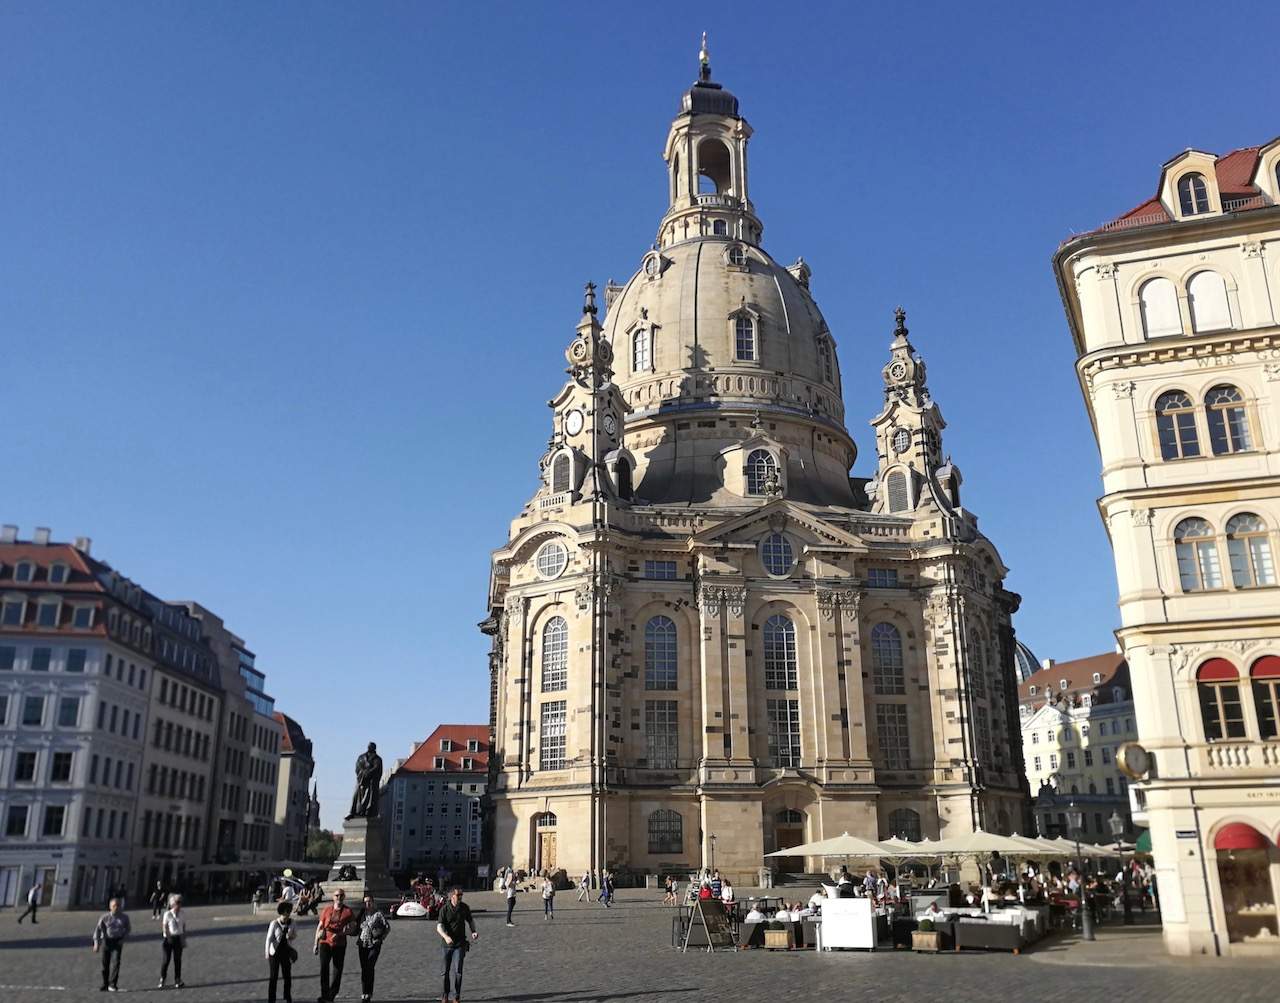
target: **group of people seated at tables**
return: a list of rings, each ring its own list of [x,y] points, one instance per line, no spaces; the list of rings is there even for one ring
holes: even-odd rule
[[[718,870],[712,871],[706,870],[698,881],[691,882],[688,892],[689,901],[705,901],[714,899],[720,901],[727,907],[735,906],[735,893],[732,885],[727,878],[722,878]],[[669,874],[665,879],[663,904],[679,905],[679,882]]]

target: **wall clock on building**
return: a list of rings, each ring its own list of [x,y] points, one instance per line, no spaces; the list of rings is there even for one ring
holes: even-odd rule
[[[617,425],[616,420],[612,414],[606,414],[603,420],[603,427],[606,433],[611,436],[615,436],[617,429]]]
[[[584,425],[584,417],[582,411],[577,409],[568,411],[565,417],[565,430],[568,435],[576,435],[581,432]]]
[[[897,453],[901,453],[907,450],[910,444],[910,434],[908,430],[904,428],[896,428],[892,433],[891,441],[893,450]]]

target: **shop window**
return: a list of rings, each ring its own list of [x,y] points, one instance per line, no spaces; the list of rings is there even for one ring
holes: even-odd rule
[[[1266,837],[1247,824],[1238,822],[1225,825],[1214,837],[1219,882],[1226,919],[1228,938],[1231,943],[1274,942],[1278,934],[1275,898],[1270,875],[1270,844]]]

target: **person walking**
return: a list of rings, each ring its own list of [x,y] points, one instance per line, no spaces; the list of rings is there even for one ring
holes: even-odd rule
[[[43,885],[41,881],[37,880],[30,889],[27,896],[27,908],[18,918],[18,923],[21,924],[23,920],[28,914],[31,916],[33,925],[38,924],[37,915],[37,910],[43,894]]]
[[[584,871],[580,880],[577,901],[581,902],[589,899],[591,887],[591,875],[589,870]]]
[[[544,906],[544,920],[550,920],[554,919],[554,898],[556,889],[553,881],[549,874],[544,874],[542,881],[541,890],[542,898]]]
[[[94,953],[102,953],[102,981],[100,991],[118,991],[118,981],[123,943],[131,932],[131,923],[118,898],[114,898],[109,901],[108,911],[101,916],[94,930],[92,941]]]
[[[465,956],[471,943],[479,939],[469,906],[462,901],[463,894],[460,887],[454,886],[450,891],[447,901],[441,909],[436,929],[444,944],[442,981],[443,985],[441,1003],[461,1003],[461,989]],[[451,998],[450,989],[450,979],[451,969],[454,973]],[[470,930],[470,941],[467,936],[468,926]]]
[[[600,873],[600,894],[598,898],[598,902],[603,902],[606,908],[611,908],[613,891],[612,880],[612,876],[608,870],[602,870]]]
[[[333,902],[322,910],[317,926],[313,952],[320,958],[320,995],[317,1003],[331,1003],[339,991],[344,965],[348,931],[354,924],[355,917],[352,911],[345,903],[345,892],[339,888],[333,895]]]
[[[186,944],[186,931],[185,918],[182,914],[182,896],[178,894],[170,895],[168,910],[162,916],[162,943],[163,957],[158,988],[164,989],[171,958],[174,969],[175,988],[184,988],[182,977],[182,957]]]
[[[283,995],[284,1003],[292,1003],[291,992],[291,965],[298,955],[290,942],[296,938],[296,931],[292,922],[292,903],[283,900],[277,907],[277,915],[269,926],[265,946],[265,955],[269,968],[268,1003],[276,1003],[278,978],[283,975]]]
[[[374,985],[375,969],[383,942],[390,931],[390,923],[385,914],[378,909],[372,896],[366,894],[363,899],[362,908],[357,920],[359,927],[357,942],[358,955],[361,969],[362,990],[361,1003],[371,1003]]]
[[[252,897],[252,915],[258,915],[266,899],[266,894],[264,889],[260,886],[255,888]]]
[[[155,887],[150,896],[148,901],[152,908],[152,920],[161,920],[163,915],[168,897],[164,889],[161,881],[157,880]]]
[[[514,926],[512,918],[516,897],[516,878],[514,869],[510,869],[505,875],[503,885],[506,898],[506,907],[507,909],[506,924],[509,928]]]

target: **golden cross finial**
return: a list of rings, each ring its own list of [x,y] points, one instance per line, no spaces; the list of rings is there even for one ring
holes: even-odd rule
[[[704,31],[702,35],[701,47],[699,52],[700,72],[701,79],[706,80],[710,79],[709,50],[708,51],[707,33]]]

